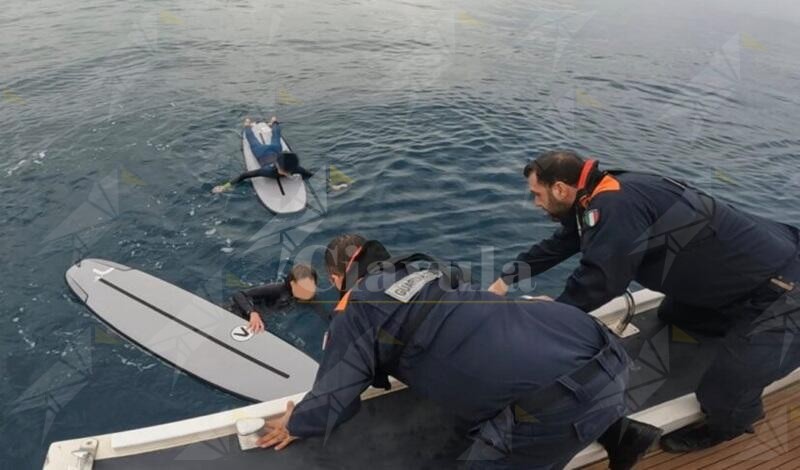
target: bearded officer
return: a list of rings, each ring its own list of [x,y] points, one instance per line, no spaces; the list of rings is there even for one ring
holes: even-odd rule
[[[488,290],[503,296],[511,284],[540,273],[581,252],[580,264],[568,279],[558,300],[589,312],[623,293],[631,281],[666,295],[658,314],[663,320],[694,331],[724,336],[716,358],[695,390],[706,420],[663,437],[661,447],[670,452],[684,452],[708,448],[752,430],[752,424],[764,415],[761,396],[765,387],[800,366],[800,341],[794,339],[800,301],[795,283],[800,279],[799,240],[798,229],[741,211],[683,183],[666,177],[628,172],[600,172],[596,161],[585,160],[572,151],[547,151],[523,168],[535,204],[562,224],[552,237],[536,244],[505,266],[503,274]]]
[[[260,445],[280,449],[298,438],[324,435],[358,412],[361,394],[370,384],[389,388],[389,373],[408,385],[412,391],[450,408],[472,423],[469,435],[474,442],[466,454],[472,467],[561,469],[581,449],[600,436],[612,456],[612,469],[629,469],[661,433],[657,428],[624,420],[628,358],[623,348],[604,326],[576,308],[556,302],[505,301],[491,293],[470,289],[456,268],[423,255],[392,259],[381,244],[355,235],[341,235],[328,244],[325,261],[331,280],[343,294],[330,326],[323,357],[313,388],[295,408],[290,402],[285,416],[270,422]],[[397,341],[385,341],[387,333]],[[430,264],[422,270],[418,262]],[[519,418],[533,415],[537,420]]]

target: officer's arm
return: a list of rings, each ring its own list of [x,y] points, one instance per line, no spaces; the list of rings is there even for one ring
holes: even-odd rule
[[[641,209],[618,195],[598,195],[589,207],[598,209],[600,218],[598,224],[593,227],[585,228],[583,253],[579,266],[568,279],[564,291],[555,301],[570,304],[588,312],[604,304],[623,293],[634,278],[641,261],[644,251],[638,249],[639,240],[647,231],[650,224]]]
[[[336,316],[331,324],[322,360],[312,389],[296,407],[287,426],[291,435],[297,437],[304,437],[326,435],[335,427],[352,417],[360,409],[360,395],[372,382],[375,371],[375,351],[376,335],[375,328],[367,322],[361,306],[357,304],[350,304],[345,312]]]
[[[533,245],[528,251],[520,253],[514,262],[507,264],[501,277],[508,286],[512,284],[539,274],[560,263],[580,251],[580,241],[574,217],[569,217],[565,222],[550,238]]]

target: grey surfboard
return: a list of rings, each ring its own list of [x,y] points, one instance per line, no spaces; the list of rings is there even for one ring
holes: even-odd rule
[[[252,335],[246,330],[247,321],[200,297],[139,270],[105,260],[85,259],[68,269],[65,279],[75,294],[105,323],[140,347],[178,368],[235,395],[255,401],[265,401],[310,390],[318,367],[317,363],[307,355],[269,332]]]
[[[292,213],[301,211],[306,208],[307,197],[305,183],[300,175],[290,175],[292,176],[275,178],[257,177],[250,180],[261,202],[270,210],[276,213]],[[243,141],[242,145],[246,168],[250,171],[258,169],[262,166],[253,153],[243,131],[242,136]],[[271,138],[271,128],[264,122],[258,122],[251,127],[258,139],[263,143],[268,143]],[[285,139],[281,138],[282,151],[288,152],[292,151]]]

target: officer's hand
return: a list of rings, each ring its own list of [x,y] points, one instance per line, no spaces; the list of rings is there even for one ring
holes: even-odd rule
[[[288,400],[286,411],[283,416],[267,422],[265,427],[267,431],[265,435],[258,439],[257,445],[263,448],[275,447],[275,450],[281,450],[298,438],[290,435],[287,426],[295,406],[294,402]]]
[[[499,277],[493,284],[489,286],[488,291],[501,296],[505,296],[508,291],[508,285]]]
[[[254,311],[250,313],[250,320],[248,328],[254,334],[261,333],[264,329],[264,324],[258,312]]]

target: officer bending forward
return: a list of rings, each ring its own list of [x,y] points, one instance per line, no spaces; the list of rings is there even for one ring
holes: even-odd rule
[[[657,314],[664,322],[706,335],[724,336],[714,360],[697,385],[696,395],[706,419],[673,432],[660,441],[664,451],[679,453],[709,448],[753,430],[752,425],[765,415],[761,397],[765,387],[800,367],[800,342],[796,338],[800,316],[800,231],[795,227],[749,214],[686,184],[663,176],[621,171],[600,171],[596,161],[586,160],[572,151],[556,150],[543,153],[523,169],[535,204],[562,224],[552,237],[537,243],[511,263],[489,290],[502,296],[510,284],[539,274],[581,251],[580,265],[567,280],[563,293],[555,300],[590,311],[621,295],[632,281],[666,295]]]
[[[583,448],[598,438],[609,451],[612,469],[630,468],[661,433],[659,429],[624,418],[629,357],[605,327],[577,308],[556,302],[509,301],[488,292],[472,290],[460,277],[458,269],[435,262],[420,270],[417,261],[434,261],[423,254],[393,259],[380,243],[351,234],[338,236],[327,245],[326,266],[332,281],[343,295],[330,326],[323,357],[313,388],[296,407],[290,401],[285,416],[269,422],[259,445],[281,449],[297,438],[320,436],[352,417],[359,410],[361,393],[371,385],[388,387],[388,374],[393,375],[418,394],[449,407],[472,424],[469,436],[473,442],[467,453],[470,467],[562,468]],[[385,341],[386,332],[398,341]]]

